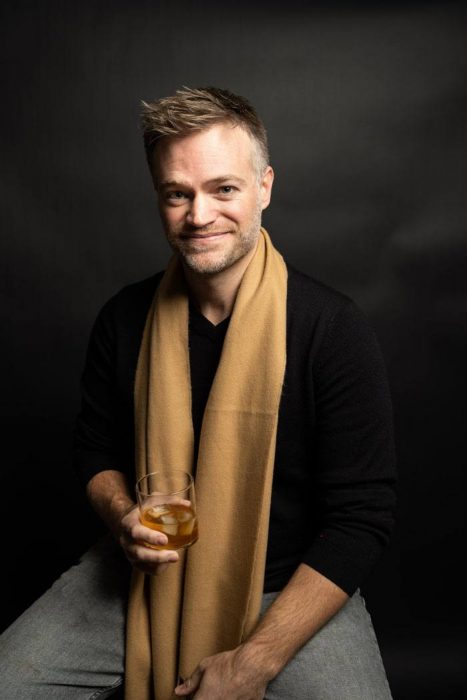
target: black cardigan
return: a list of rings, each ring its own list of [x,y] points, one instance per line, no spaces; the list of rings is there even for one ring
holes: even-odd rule
[[[384,365],[375,336],[363,314],[349,298],[288,267],[287,326],[287,361],[279,417],[264,591],[278,591],[285,585],[300,562],[310,565],[351,595],[361,584],[380,556],[392,529],[395,505],[395,465],[391,404]],[[92,329],[82,381],[82,406],[75,425],[74,464],[84,483],[101,470],[116,469],[127,473],[131,489],[134,482],[134,434],[133,389],[137,358],[147,312],[162,273],[124,288],[103,307]],[[202,342],[195,338],[199,325],[190,313],[190,353],[197,353],[196,362],[191,362],[192,372],[203,358]]]

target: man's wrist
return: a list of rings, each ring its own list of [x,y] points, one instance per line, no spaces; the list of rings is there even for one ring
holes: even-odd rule
[[[120,530],[120,524],[123,517],[136,505],[130,495],[126,480],[124,474],[116,470],[103,470],[92,477],[87,486],[87,496],[92,506],[104,521],[114,536],[118,538]]]
[[[109,525],[114,536],[118,537],[120,533],[120,526],[123,519],[128,513],[136,507],[136,504],[128,497],[119,495],[112,498],[109,507]]]
[[[279,658],[273,644],[267,644],[252,637],[239,646],[239,654],[242,664],[252,668],[256,674],[261,674],[266,682],[268,682],[275,678],[285,665],[286,662]]]

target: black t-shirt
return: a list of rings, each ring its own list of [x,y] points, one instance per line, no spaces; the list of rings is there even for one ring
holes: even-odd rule
[[[192,404],[192,418],[194,433],[194,446],[195,464],[198,455],[199,441],[204,411],[212,384],[221,356],[223,344],[229,323],[230,317],[215,325],[205,318],[190,302],[189,313],[189,346]]]
[[[264,591],[276,591],[282,589],[300,562],[310,565],[351,595],[362,583],[380,556],[392,529],[395,504],[395,465],[391,404],[383,360],[373,332],[366,318],[349,298],[296,271],[289,266],[287,292],[287,360],[279,412]],[[123,289],[103,307],[92,329],[82,380],[82,407],[76,423],[74,455],[75,466],[84,483],[101,470],[118,469],[127,474],[130,487],[135,483],[133,390],[137,359],[147,313],[162,273]],[[228,320],[215,327],[191,309],[189,335],[193,401],[193,425],[198,437],[205,404],[220,355]]]

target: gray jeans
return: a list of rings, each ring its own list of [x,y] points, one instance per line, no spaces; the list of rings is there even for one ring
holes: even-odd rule
[[[0,700],[94,700],[111,697],[122,684],[124,665],[125,614],[129,577],[129,566],[116,544],[107,536],[91,549],[0,636]],[[371,620],[360,594],[356,593],[331,621],[303,647],[268,687],[265,700],[391,700],[391,695]],[[264,594],[262,608],[264,612],[277,594]]]

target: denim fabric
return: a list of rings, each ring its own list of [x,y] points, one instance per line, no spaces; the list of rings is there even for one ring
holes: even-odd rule
[[[109,536],[92,548],[0,636],[0,700],[101,700],[112,696],[122,684],[124,665],[124,642],[126,606],[130,569],[118,546]],[[390,700],[391,696],[371,620],[360,594],[356,593],[338,614],[309,642],[296,655],[268,687],[265,700]],[[271,604],[277,593],[264,594],[262,612]]]
[[[343,608],[302,648],[275,679],[268,686],[265,700],[391,700],[391,694],[372,623],[360,593],[356,592]],[[276,592],[263,595],[262,612],[266,610],[276,597]]]
[[[122,682],[123,672],[125,617],[130,568],[118,546],[110,537],[105,537],[87,552],[76,566],[72,567],[57,580],[50,589],[16,620],[0,637],[0,700],[100,700],[111,696]]]

